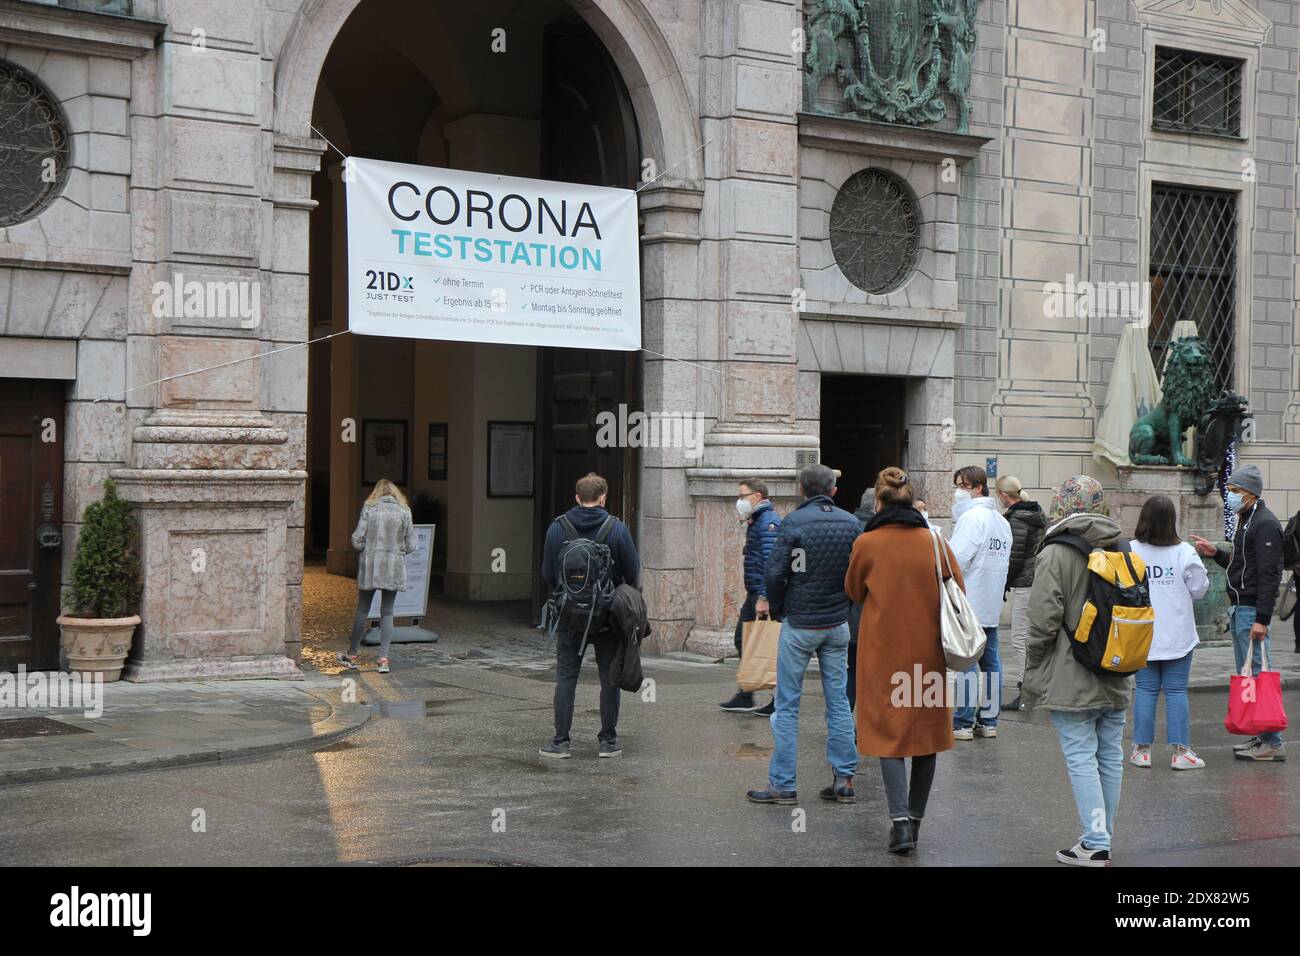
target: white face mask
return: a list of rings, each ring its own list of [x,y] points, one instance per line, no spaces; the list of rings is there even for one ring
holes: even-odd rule
[[[738,513],[742,518],[748,517],[753,510],[753,504],[746,498],[740,498],[735,501],[735,506]]]
[[[971,500],[971,494],[969,490],[958,488],[954,490],[953,498],[954,506],[962,503]]]

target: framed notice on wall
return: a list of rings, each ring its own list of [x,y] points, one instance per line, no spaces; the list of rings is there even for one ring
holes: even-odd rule
[[[533,457],[534,423],[513,421],[488,421],[488,486],[487,497],[533,497]]]
[[[372,485],[385,477],[401,486],[408,482],[407,456],[407,422],[403,420],[386,420],[364,419],[362,432],[363,448],[362,482],[366,485]]]
[[[429,423],[428,428],[428,480],[447,480],[448,432],[448,423],[443,423]]]

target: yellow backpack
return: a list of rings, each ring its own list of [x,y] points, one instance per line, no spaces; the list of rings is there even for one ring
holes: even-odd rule
[[[1103,675],[1128,676],[1143,668],[1153,640],[1155,615],[1151,603],[1146,567],[1140,556],[1132,553],[1129,542],[1123,541],[1115,552],[1092,547],[1083,537],[1069,533],[1063,533],[1048,539],[1048,543],[1067,544],[1081,551],[1088,561],[1089,590],[1078,624],[1072,636],[1071,648],[1077,661],[1095,673]]]

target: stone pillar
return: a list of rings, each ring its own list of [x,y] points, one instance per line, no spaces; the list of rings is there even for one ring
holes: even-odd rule
[[[1045,284],[1066,282],[1071,274],[1077,283],[1090,278],[1088,206],[1092,190],[1092,71],[1089,32],[1095,21],[1094,0],[1007,0],[1006,126],[1004,134],[1002,196],[1003,219],[1001,316],[998,347],[998,387],[992,405],[994,435],[1035,438],[1040,452],[1051,452],[1053,443],[1075,449],[1093,434],[1093,405],[1088,389],[1088,318],[1045,315]],[[1054,77],[1034,59],[1055,57],[1062,62],[1079,61],[1081,48],[1084,67],[1078,77]],[[959,365],[959,375],[972,371]],[[959,419],[959,432],[969,431]]]
[[[704,386],[717,391],[716,423],[705,439],[703,459],[685,471],[695,514],[695,617],[686,648],[706,653],[734,653],[732,637],[739,604],[744,596],[740,556],[744,536],[732,506],[738,483],[746,477],[764,477],[773,496],[789,501],[794,495],[796,449],[817,447],[817,436],[800,434],[796,425],[798,365],[796,339],[798,137],[797,114],[801,106],[800,57],[792,48],[793,29],[799,25],[799,9],[790,3],[762,0],[741,5],[709,4],[704,19],[703,129],[706,137],[705,238],[701,245],[702,280],[708,320],[699,337],[702,358],[716,360],[717,374],[709,374]]]
[[[246,5],[233,4],[224,12],[168,3],[169,29],[155,54],[133,69],[131,209],[138,222],[157,222],[158,228],[133,230],[128,316],[128,403],[135,423],[125,468],[112,471],[124,497],[136,504],[141,517],[144,582],[140,626],[124,676],[136,682],[218,677],[301,677],[293,661],[301,578],[306,383],[304,342],[310,176],[317,164],[315,143],[274,142],[261,123],[270,112],[271,93],[262,85],[262,22]]]

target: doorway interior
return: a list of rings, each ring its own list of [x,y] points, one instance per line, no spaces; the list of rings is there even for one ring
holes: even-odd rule
[[[863,491],[873,486],[880,469],[894,465],[907,468],[905,410],[907,378],[851,374],[823,374],[821,378],[821,462],[842,472],[835,500],[836,505],[851,512],[859,506]]]

